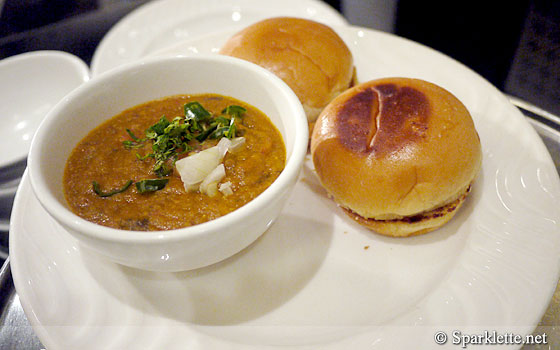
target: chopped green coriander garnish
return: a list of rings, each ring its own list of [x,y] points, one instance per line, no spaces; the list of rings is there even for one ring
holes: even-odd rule
[[[128,149],[141,148],[148,141],[152,141],[152,152],[144,155],[137,154],[138,160],[144,160],[148,158],[155,158],[153,171],[157,176],[162,177],[169,175],[172,171],[174,162],[178,159],[179,155],[192,150],[191,141],[195,140],[201,143],[209,139],[219,139],[223,137],[232,138],[236,137],[237,130],[236,119],[241,117],[246,112],[245,108],[235,105],[228,106],[222,110],[220,115],[214,115],[203,107],[199,102],[193,101],[184,105],[184,116],[175,117],[171,122],[164,116],[155,124],[148,128],[145,133],[146,137],[142,139],[136,136],[128,129],[126,130],[132,140],[123,141],[124,147]]]
[[[123,141],[124,146],[127,148],[138,148],[142,146],[144,141],[146,141],[146,138],[142,139],[140,139],[136,136],[133,134],[131,130],[127,128],[126,131],[132,139],[133,140],[129,140]]]

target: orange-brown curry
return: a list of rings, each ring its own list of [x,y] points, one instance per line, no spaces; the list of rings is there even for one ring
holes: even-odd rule
[[[242,206],[264,191],[278,177],[285,165],[286,150],[281,135],[265,114],[253,107],[234,98],[213,94],[197,95],[180,95],[149,102],[129,109],[110,119],[92,131],[76,146],[67,162],[63,179],[66,199],[72,211],[88,221],[115,228],[130,230],[169,230],[199,224],[227,214]],[[212,197],[197,191],[187,193],[176,170],[166,177],[170,180],[162,190],[140,194],[135,186],[130,186],[127,190],[109,197],[101,197],[92,189],[92,181],[96,182],[105,190],[120,188],[129,180],[136,181],[158,178],[153,172],[154,158],[141,159],[136,155],[150,153],[151,144],[133,150],[123,147],[123,141],[130,139],[127,128],[135,135],[142,135],[164,115],[170,120],[183,113],[183,105],[196,100],[210,112],[219,113],[228,105],[238,105],[247,109],[237,127],[238,133],[247,139],[244,146],[236,152],[227,153],[223,161],[227,175],[221,182],[231,181],[233,194],[225,196],[221,192]],[[216,145],[218,140],[208,140],[196,146],[198,150]]]

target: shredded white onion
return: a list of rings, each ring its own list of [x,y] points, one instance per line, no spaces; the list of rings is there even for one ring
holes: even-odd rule
[[[205,187],[203,192],[201,189],[201,193],[203,193],[209,196],[210,197],[214,197],[218,192],[218,187],[217,183],[213,182],[214,183],[211,183],[206,186]]]
[[[218,190],[225,196],[228,196],[233,194],[233,191],[231,187],[232,185],[233,184],[229,181],[223,183],[218,186]]]
[[[232,152],[238,151],[245,143],[245,138],[243,137],[236,137],[238,138],[234,138],[231,140],[231,144],[229,148],[229,151]]]
[[[245,138],[241,137],[235,138],[231,140],[227,138],[222,137],[216,146],[204,150],[177,161],[175,165],[178,172],[184,185],[185,190],[189,192],[198,190],[210,196],[216,195],[218,189],[217,185],[225,176],[225,168],[222,162],[225,155],[228,151],[234,151],[239,149],[245,142]]]
[[[217,192],[217,186],[218,182],[222,180],[225,176],[225,168],[223,164],[219,164],[216,168],[212,170],[208,176],[204,179],[200,185],[199,191],[213,197]]]
[[[228,151],[231,145],[232,145],[232,141],[229,139],[223,136],[215,147],[217,147],[221,156],[221,159],[224,159],[223,158]]]
[[[176,168],[180,175],[186,191],[196,190],[198,186],[204,179],[221,161],[223,156],[220,155],[220,150],[215,146],[189,156],[177,161],[175,164]]]

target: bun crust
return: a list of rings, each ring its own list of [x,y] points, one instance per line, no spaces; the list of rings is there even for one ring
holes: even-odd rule
[[[295,93],[304,107],[309,122],[314,122],[320,112],[331,100],[350,86],[353,74],[353,60],[351,52],[341,38],[329,27],[320,23],[302,18],[282,17],[277,17],[264,20],[249,26],[236,34],[227,41],[220,50],[221,54],[237,57],[257,64],[267,69],[285,81]]]
[[[462,205],[470,191],[470,185],[466,191],[455,200],[447,204],[430,211],[425,212],[412,216],[404,217],[400,219],[384,220],[368,219],[358,215],[347,208],[343,208],[347,215],[360,224],[383,235],[398,237],[405,237],[414,235],[418,235],[430,232],[442,226],[450,220],[457,212]]]
[[[384,234],[399,236],[429,232],[451,219],[463,201],[480,168],[482,155],[480,141],[470,114],[464,105],[448,91],[434,84],[422,80],[406,78],[385,78],[364,83],[349,89],[331,102],[323,111],[316,122],[311,138],[311,154],[317,174],[322,184],[337,203],[362,224]],[[454,203],[453,210],[445,210],[445,214],[434,217],[429,214]],[[413,221],[409,218],[424,218]]]

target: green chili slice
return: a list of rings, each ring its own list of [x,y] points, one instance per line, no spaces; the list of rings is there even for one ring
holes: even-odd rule
[[[167,184],[169,180],[167,179],[146,179],[138,182],[136,182],[136,186],[137,190],[141,193],[145,193],[154,192],[163,189]]]
[[[230,105],[225,108],[222,111],[223,114],[227,114],[233,117],[239,117],[246,112],[246,109],[243,107],[236,105]]]
[[[211,117],[211,113],[204,108],[199,102],[195,101],[188,103],[184,105],[185,118],[188,120],[195,119],[197,122],[205,120]]]
[[[100,185],[95,181],[92,182],[92,186],[94,191],[98,196],[103,197],[109,197],[127,190],[133,182],[134,181],[130,180],[125,183],[125,185],[118,189],[117,189],[111,191],[105,192],[100,189]]]

